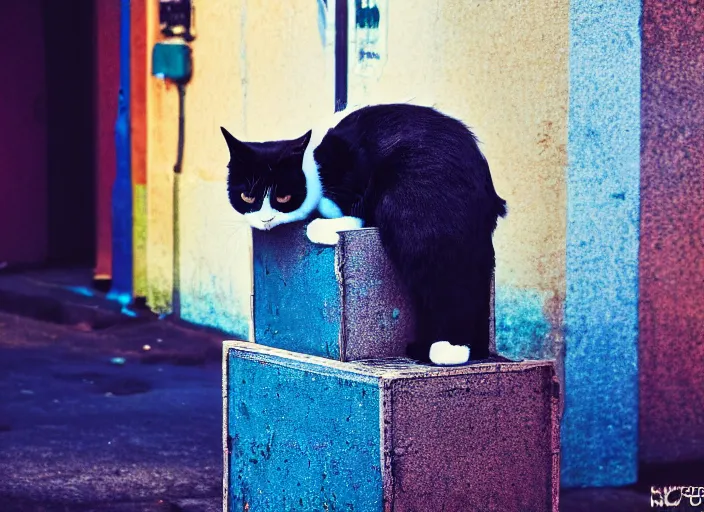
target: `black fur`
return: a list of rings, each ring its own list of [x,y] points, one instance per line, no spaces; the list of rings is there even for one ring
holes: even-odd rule
[[[408,289],[416,314],[417,329],[416,342],[409,347],[408,356],[427,363],[431,343],[444,340],[459,345],[470,345],[473,360],[489,358],[490,281],[496,264],[492,238],[498,218],[506,214],[506,203],[495,192],[487,162],[478,147],[475,136],[459,121],[444,115],[431,108],[401,104],[371,106],[353,112],[328,132],[313,154],[318,164],[325,197],[332,199],[346,215],[363,218],[365,226],[378,228],[386,251]]]

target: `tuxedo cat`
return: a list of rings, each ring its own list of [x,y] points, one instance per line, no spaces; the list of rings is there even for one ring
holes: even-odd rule
[[[492,237],[498,218],[506,215],[506,203],[495,191],[487,163],[472,132],[462,123],[431,108],[408,104],[372,105],[337,114],[333,125],[312,130],[296,140],[261,142],[241,142],[222,128],[230,153],[228,191],[231,204],[254,228],[267,230],[281,224],[307,219],[316,209],[323,218],[314,219],[307,227],[308,238],[315,243],[336,244],[339,231],[364,227],[378,227],[383,247],[408,291],[416,316],[416,339],[408,348],[408,356],[420,361],[441,364],[457,364],[489,357],[490,282],[496,265]]]

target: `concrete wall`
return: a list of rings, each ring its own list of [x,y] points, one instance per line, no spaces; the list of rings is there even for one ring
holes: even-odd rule
[[[131,52],[130,69],[131,87],[130,110],[132,155],[131,164],[133,187],[133,293],[135,297],[147,297],[146,254],[147,232],[146,228],[147,216],[146,191],[147,153],[147,83],[149,71],[147,67],[148,53],[147,41],[149,29],[149,21],[147,17],[147,0],[132,0],[130,4],[131,18],[130,22]]]
[[[639,197],[640,97],[640,0],[603,1],[571,0],[570,5],[570,81],[567,252],[567,273],[565,385],[565,412],[563,426],[563,485],[624,485],[635,481],[637,468],[637,385]]]
[[[568,15],[566,2],[470,2],[417,0],[412,6],[389,6],[388,60],[379,81],[363,82],[352,73],[350,80],[350,102],[423,98],[467,122],[478,133],[492,168],[497,188],[510,204],[510,221],[502,222],[496,236],[498,258],[497,299],[498,342],[503,352],[518,356],[551,357],[560,343],[565,282],[565,187],[567,120]],[[184,318],[244,333],[244,316],[248,311],[248,266],[250,246],[248,229],[230,209],[223,191],[227,153],[218,130],[222,123],[241,138],[252,140],[300,136],[311,119],[333,108],[331,45],[324,49],[319,34],[317,5],[305,0],[272,8],[245,1],[221,3],[215,0],[197,5],[197,38],[193,45],[195,74],[186,94],[186,144],[182,192],[181,275]],[[176,88],[150,78],[148,108],[148,240],[147,259],[150,304],[156,309],[169,312],[172,282],[172,168],[176,150]],[[515,49],[528,47],[532,51],[519,54]],[[206,302],[212,309],[198,309]]]
[[[704,375],[702,368],[704,359],[704,189],[704,5],[694,2],[665,2],[646,0],[643,4],[642,127],[640,293],[640,440],[641,456],[645,462],[669,462],[685,459],[702,459],[704,455]]]
[[[47,127],[44,38],[42,14],[42,3],[38,0],[12,0],[3,4],[2,16],[7,21],[0,35],[0,61],[2,65],[2,79],[0,83],[0,96],[2,100],[2,110],[0,116],[0,262],[23,263],[40,263],[47,257],[47,211],[48,205],[47,182]]]
[[[381,76],[366,78],[356,74],[355,51],[350,54],[350,104],[372,101],[396,101],[414,97],[461,119],[476,132],[489,162],[497,191],[509,203],[509,217],[500,223],[495,236],[497,256],[497,344],[503,353],[521,357],[551,357],[561,338],[562,310],[565,293],[565,240],[566,218],[565,189],[568,95],[568,2],[491,1],[415,0],[403,3],[389,2],[386,63]]]
[[[246,0],[213,0],[196,4],[196,39],[193,43],[194,76],[186,91],[186,139],[179,208],[182,227],[180,234],[180,270],[182,317],[187,320],[223,329],[239,336],[248,337],[251,287],[251,233],[229,204],[226,193],[226,168],[228,153],[219,128],[225,126],[238,137],[249,140],[296,137],[304,133],[310,119],[332,107],[332,90],[326,86],[327,52],[323,47],[318,29],[318,9],[314,1],[302,0],[278,4],[267,4]],[[170,312],[173,281],[172,228],[172,169],[176,158],[177,96],[175,87],[149,77],[147,100],[147,261],[148,301],[153,310]],[[158,38],[156,7],[150,6],[148,13],[150,28],[149,49]]]
[[[147,236],[146,251],[147,302],[154,311],[161,313],[169,313],[172,293],[173,249],[172,227],[173,211],[172,191],[173,183],[173,167],[176,157],[178,131],[178,100],[176,94],[176,87],[155,79],[149,75],[147,79],[146,176],[146,201],[147,205],[146,224]],[[147,64],[147,72],[151,73],[151,48],[160,39],[157,2],[147,2],[146,18],[147,44],[146,60]]]
[[[401,4],[389,2],[384,71],[371,76],[357,75],[356,50],[350,53],[350,103],[402,100],[414,96],[464,120],[480,137],[498,192],[508,200],[509,214],[496,231],[497,269],[496,312],[498,349],[513,357],[562,359],[565,348],[564,379],[566,394],[564,430],[563,482],[567,485],[617,485],[635,481],[637,464],[637,352],[640,64],[639,2],[549,1],[417,1]]]

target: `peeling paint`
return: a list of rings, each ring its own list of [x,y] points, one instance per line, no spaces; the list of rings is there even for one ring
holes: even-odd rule
[[[540,292],[532,290],[525,290],[504,285],[497,287],[495,303],[496,313],[496,342],[499,353],[513,359],[554,359],[554,351],[549,335],[553,328],[546,316],[544,311],[545,305],[550,299],[553,294],[549,292]]]

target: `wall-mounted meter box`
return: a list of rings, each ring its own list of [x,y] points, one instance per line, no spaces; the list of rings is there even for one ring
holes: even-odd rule
[[[183,37],[186,41],[190,41],[194,38],[192,25],[193,21],[193,9],[191,0],[159,0],[159,14],[160,28],[163,34],[168,37],[173,36]]]
[[[152,52],[152,75],[160,79],[166,80],[181,84],[187,83],[191,76],[192,70],[192,59],[190,46],[181,40],[170,40],[156,43]]]

